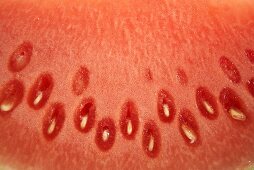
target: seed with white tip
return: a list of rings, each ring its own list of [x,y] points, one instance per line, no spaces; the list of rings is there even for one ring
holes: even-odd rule
[[[88,117],[86,114],[85,116],[83,116],[81,117],[81,121],[80,125],[81,129],[84,129],[85,128],[87,123]]]
[[[127,127],[127,134],[130,135],[131,134],[133,129],[132,126],[131,120],[128,120]]]
[[[187,125],[183,124],[181,127],[185,135],[190,141],[191,144],[195,142],[197,140],[197,136],[195,132],[189,127]]]
[[[210,114],[214,114],[214,110],[210,104],[208,102],[204,101],[203,103],[206,109]]]
[[[148,151],[151,152],[153,151],[154,147],[154,137],[152,136],[150,136],[150,138],[148,146]]]
[[[170,115],[169,106],[167,104],[163,104],[163,110],[166,117],[169,117]]]
[[[102,138],[105,143],[109,138],[109,134],[110,136],[109,131],[108,129],[107,129],[103,131]]]
[[[1,111],[3,111],[7,112],[11,110],[11,108],[12,110],[14,106],[14,102],[13,102],[6,100],[4,101],[3,101],[0,107]]]
[[[229,112],[233,119],[240,120],[241,121],[245,121],[246,119],[246,115],[238,109],[232,108],[228,110],[230,111]]]
[[[52,134],[55,129],[56,124],[56,120],[54,119],[53,119],[50,124],[48,128],[48,129],[47,133],[50,134]]]
[[[37,94],[37,96],[34,101],[33,104],[36,105],[40,102],[43,96],[43,93],[40,91],[38,91]]]
[[[25,58],[24,53],[22,53],[16,56],[16,61],[18,65],[23,65],[25,62]]]

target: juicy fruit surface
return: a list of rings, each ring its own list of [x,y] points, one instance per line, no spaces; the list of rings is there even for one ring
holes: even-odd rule
[[[100,168],[129,169],[240,169],[252,163],[254,158],[254,122],[253,85],[252,81],[254,72],[253,64],[254,34],[254,4],[250,1],[217,2],[213,1],[158,1],[152,0],[106,1],[90,1],[84,2],[52,1],[39,2],[33,1],[0,1],[0,8],[0,64],[1,86],[0,105],[13,101],[14,105],[4,105],[6,109],[16,106],[6,114],[1,107],[0,124],[0,162],[16,169],[77,169]],[[123,135],[120,123],[123,105],[129,100],[134,103],[137,116],[135,136],[129,140]],[[205,87],[213,97],[200,93],[201,99],[212,100],[217,115],[212,119],[201,113],[196,99],[199,87]],[[85,115],[77,113],[86,98],[92,98],[94,110],[89,110],[87,124],[92,127],[84,133],[75,126],[75,116],[82,115],[78,120],[82,122]],[[159,103],[175,103],[168,106],[174,106],[174,117],[168,121],[162,121],[160,112],[166,108],[158,106],[158,95],[162,89],[170,94],[170,98],[160,99]],[[37,97],[31,96],[33,89],[41,89],[48,99],[38,108],[34,109],[29,102],[31,98],[37,103]],[[22,82],[24,89],[18,94],[9,88],[8,83],[14,79]],[[50,74],[52,81],[51,86],[40,84],[39,77],[45,73]],[[61,110],[50,110],[55,103],[60,103]],[[95,114],[94,122],[89,125],[89,114]],[[212,107],[205,105],[208,112],[213,112]],[[55,137],[47,140],[47,133]],[[103,135],[103,142],[96,135]],[[30,46],[21,46],[24,42]],[[49,127],[45,131],[45,124]]]

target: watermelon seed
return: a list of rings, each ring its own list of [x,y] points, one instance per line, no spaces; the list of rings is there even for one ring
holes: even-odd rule
[[[52,76],[48,73],[44,73],[40,75],[30,89],[28,96],[28,100],[27,98],[28,104],[29,106],[34,109],[39,109],[43,107],[47,102],[51,94],[53,87],[53,80]]]
[[[130,135],[131,135],[131,134],[133,130],[133,129],[132,125],[131,120],[126,121],[128,122],[127,125],[127,134]]]
[[[219,60],[220,66],[220,67],[224,73],[228,78],[228,79],[234,83],[240,83],[241,79],[240,73],[234,63],[226,57],[225,56],[221,56]]]
[[[246,121],[248,117],[247,114],[246,109],[245,111],[245,106],[243,102],[240,98],[231,88],[227,87],[225,87],[220,93],[220,101],[225,110],[227,114],[231,119],[231,120],[238,121],[238,122],[241,121],[241,122]]]
[[[148,151],[151,152],[153,151],[154,147],[154,138],[151,134],[148,146]]]
[[[208,113],[213,114],[214,114],[214,111],[211,105],[206,101],[204,101],[203,104]]]
[[[149,157],[153,158],[157,157],[160,151],[161,142],[161,138],[159,130],[157,126],[154,121],[150,120],[146,122],[145,123],[142,136],[142,140],[143,148],[145,152]]]
[[[18,46],[16,50],[10,55],[9,63],[8,67],[10,71],[14,72],[18,72],[22,70],[27,66],[30,61],[32,55],[33,47],[31,43],[27,41],[24,42]]]
[[[95,119],[95,113],[96,109],[94,99],[90,97],[82,100],[82,101],[79,105],[76,110],[76,113],[74,115],[74,122],[76,127],[80,132],[84,132],[85,133],[91,130],[91,129],[94,125]]]
[[[193,130],[189,127],[187,125],[183,124],[181,127],[183,132],[187,138],[188,138],[190,143],[192,144],[193,143],[197,140],[197,136]]]
[[[163,108],[164,114],[167,118],[168,117],[170,116],[169,106],[167,104],[163,104]]]
[[[43,126],[42,128],[44,137],[48,140],[53,140],[60,132],[63,127],[63,125],[65,120],[65,116],[64,105],[61,103],[53,103],[47,110],[45,115],[44,116],[43,122]]]
[[[90,74],[88,70],[85,66],[81,66],[77,72],[75,73],[72,84],[72,90],[74,94],[78,96],[82,94],[84,90],[88,87],[89,81],[89,74]]]
[[[86,115],[81,117],[81,121],[80,125],[81,129],[85,129],[85,128],[87,124],[88,118],[87,113]]]
[[[105,142],[109,139],[110,133],[108,129],[105,129],[103,132],[102,136],[102,140]]]
[[[173,119],[175,115],[176,110],[174,100],[172,96],[170,95],[168,91],[161,89],[158,94],[158,98],[157,105],[158,115],[161,121],[166,122],[171,122]]]
[[[229,112],[233,119],[243,121],[247,120],[246,119],[246,115],[242,112],[239,110],[234,108],[230,108],[228,112]]]
[[[196,103],[198,108],[202,115],[209,119],[216,119],[218,116],[217,104],[215,96],[205,87],[198,87],[196,91]]]
[[[3,87],[0,94],[0,113],[5,113],[10,112],[17,106],[21,103],[24,93],[24,87],[22,83],[19,80],[15,79],[7,82]]]
[[[47,132],[49,135],[52,134],[55,129],[56,125],[56,121],[55,118],[53,118],[50,123],[49,128],[48,126],[48,131]]]
[[[0,109],[2,110],[0,111],[7,112],[13,109],[14,105],[13,101],[4,100],[1,105]]]
[[[194,117],[191,112],[187,109],[183,109],[180,111],[179,118],[179,126],[180,132],[184,139],[186,143],[190,145],[195,146],[200,143],[199,130],[197,123]]]
[[[120,128],[123,136],[127,139],[134,139],[137,132],[139,123],[138,120],[138,114],[137,109],[133,101],[129,100],[123,104],[121,111],[119,125],[120,123]]]
[[[95,141],[96,144],[101,151],[106,151],[110,149],[113,145],[115,140],[116,130],[114,121],[111,118],[107,117],[108,118],[104,118],[98,122],[98,125],[96,130]]]
[[[42,100],[43,96],[43,95],[42,91],[38,91],[36,95],[37,96],[33,102],[34,105],[38,105],[41,100]]]

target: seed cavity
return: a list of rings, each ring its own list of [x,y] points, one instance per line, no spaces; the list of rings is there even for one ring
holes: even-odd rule
[[[173,97],[170,95],[168,91],[162,89],[162,90],[159,91],[158,95],[157,108],[159,117],[161,121],[166,122],[171,122],[173,119],[175,115],[176,109],[175,110],[175,105]]]
[[[205,87],[198,87],[196,91],[196,100],[197,106],[201,114],[207,118],[211,120],[216,119],[218,116],[218,112],[216,99],[214,95]]]
[[[89,81],[90,77],[89,79],[89,74],[90,74],[88,69],[85,66],[81,66],[77,72],[75,73],[72,84],[72,89],[74,94],[78,96],[82,94],[84,90],[88,87]]]
[[[1,115],[5,113],[7,113],[13,111],[21,102],[24,95],[24,87],[22,82],[16,79],[15,79],[8,81],[2,88],[0,94],[0,111]]]
[[[240,73],[234,63],[226,57],[225,56],[221,56],[219,60],[220,66],[225,75],[229,78],[228,79],[234,83],[240,83],[241,79]]]
[[[22,70],[29,64],[32,54],[33,50],[33,46],[31,42],[25,41],[16,48],[16,49],[10,56],[8,67],[11,72],[18,72]]]
[[[107,117],[108,118],[104,118],[98,122],[98,125],[96,131],[95,142],[98,147],[101,151],[106,151],[110,149],[113,145],[115,140],[116,130],[114,121],[111,118]]]
[[[94,127],[95,120],[95,116],[96,108],[94,99],[91,97],[87,97],[89,98],[84,98],[77,108],[75,113],[74,116],[74,122],[76,127],[80,132],[84,132],[85,133],[90,131],[92,127]]]
[[[251,78],[247,83],[247,88],[250,94],[254,97],[254,78]]]
[[[157,157],[160,151],[161,143],[161,136],[157,126],[154,121],[150,120],[146,122],[144,126],[142,140],[143,148],[145,152],[149,157],[153,158]]]
[[[60,132],[63,127],[63,126],[65,119],[65,114],[64,105],[61,103],[54,103],[48,108],[45,115],[43,119],[43,126],[42,131],[43,129],[43,134],[46,140],[53,140]]]
[[[153,79],[153,75],[150,69],[148,67],[145,71],[145,79],[148,81],[152,81]]]
[[[245,107],[246,109],[245,105],[238,95],[238,94],[235,93],[234,90],[228,87],[226,87],[222,89],[220,93],[220,101],[226,112],[229,118],[235,122],[245,122],[248,118],[247,111],[246,113]]]
[[[127,139],[132,140],[130,139],[134,139],[138,129],[139,124],[138,117],[138,112],[136,107],[133,101],[129,100],[127,100],[123,105],[121,110],[120,119],[119,123],[122,135]]]
[[[176,77],[177,75],[178,80],[181,85],[187,85],[188,83],[188,78],[185,72],[182,68],[177,68],[176,73],[177,71]]]
[[[254,50],[250,49],[246,49],[245,52],[246,55],[249,60],[253,65],[254,63]]]
[[[44,73],[39,76],[30,89],[28,96],[27,102],[28,100],[28,105],[32,108],[37,110],[38,109],[42,108],[47,102],[51,94],[53,87],[53,80],[52,76],[48,73]]]
[[[179,116],[179,126],[180,132],[184,139],[187,144],[191,146],[196,146],[201,143],[201,142],[199,134],[199,130],[198,125],[193,115],[192,114],[189,110],[184,108],[184,109],[181,110]]]

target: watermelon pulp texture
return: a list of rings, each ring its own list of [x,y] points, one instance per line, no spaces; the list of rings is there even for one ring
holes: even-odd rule
[[[160,169],[241,169],[252,164],[254,156],[254,126],[253,122],[254,106],[253,102],[254,90],[254,38],[254,3],[250,1],[233,1],[228,2],[206,1],[141,0],[111,1],[94,0],[74,2],[70,1],[4,1],[0,1],[0,66],[1,84],[0,99],[0,162],[8,167],[15,169]]]

